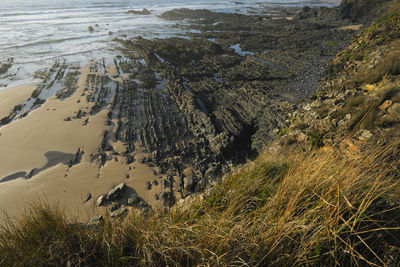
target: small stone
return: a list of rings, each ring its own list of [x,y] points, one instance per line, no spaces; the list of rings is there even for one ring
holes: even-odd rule
[[[162,192],[160,195],[160,197],[162,200],[164,206],[169,207],[173,206],[174,205],[176,200],[174,194],[171,192]]]
[[[210,169],[209,167],[205,173],[205,177],[210,178],[216,175],[217,171],[217,167],[215,166],[211,166]]]
[[[166,189],[170,187],[170,182],[168,180],[164,179],[163,182],[163,188]]]
[[[308,105],[303,106],[303,109],[306,111],[311,111],[311,104],[306,104]]]
[[[380,109],[385,112],[386,112],[389,107],[392,106],[393,102],[390,100],[385,100],[383,104],[379,106],[379,110]]]
[[[358,139],[361,141],[364,141],[369,139],[374,135],[368,130],[363,130],[360,135]]]
[[[156,176],[157,175],[162,173],[162,169],[159,167],[155,167],[154,170],[156,174],[157,172]]]
[[[307,140],[308,136],[302,132],[301,132],[296,136],[296,140],[299,142],[305,142]]]
[[[126,207],[122,207],[124,208],[121,208],[112,212],[111,212],[110,216],[111,214],[111,217],[119,217],[123,215],[128,212],[128,208]]]
[[[32,178],[33,176],[37,174],[37,169],[35,168],[33,169],[26,175],[28,179]]]
[[[102,223],[104,219],[103,216],[99,215],[100,216],[96,216],[90,219],[90,221],[86,224],[89,226],[97,226],[101,223]]]
[[[92,195],[93,194],[89,193],[86,198],[84,202],[88,202],[92,197]]]
[[[153,183],[154,186],[158,186],[159,184],[160,183],[156,180],[154,180]]]
[[[146,184],[146,186],[147,190],[151,190],[152,188],[152,184],[148,181]]]
[[[184,189],[189,190],[190,190],[193,185],[193,178],[192,176],[188,176],[183,179],[184,183]]]

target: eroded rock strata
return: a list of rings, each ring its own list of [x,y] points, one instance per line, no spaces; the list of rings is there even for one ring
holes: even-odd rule
[[[205,10],[195,11],[183,9],[164,13],[161,18],[177,21],[176,27],[190,31],[181,38],[154,39],[150,40],[139,37],[132,39],[115,39],[121,52],[112,65],[107,66],[103,60],[91,64],[82,96],[88,104],[88,108],[76,110],[73,117],[65,117],[65,121],[83,119],[83,126],[89,124],[92,116],[103,110],[109,111],[97,152],[90,155],[92,162],[97,162],[99,170],[109,161],[124,159],[128,165],[136,161],[154,168],[154,175],[161,174],[167,178],[144,185],[149,191],[154,186],[163,186],[163,191],[153,197],[169,207],[178,198],[184,198],[189,194],[203,189],[231,167],[258,153],[279,135],[279,131],[289,124],[297,100],[314,91],[325,69],[326,63],[347,44],[354,31],[341,29],[345,22],[338,20],[318,20],[304,16],[293,20],[287,12],[273,19],[268,15],[244,15],[215,13]],[[80,72],[75,67],[57,61],[51,69],[36,74],[44,80],[34,92],[30,100],[15,109],[0,123],[4,125],[14,120],[28,115],[31,110],[40,106],[48,95],[55,95],[61,101],[75,93]],[[124,144],[122,149],[116,144]]]
[[[278,129],[288,124],[295,100],[314,90],[323,73],[326,62],[347,43],[353,31],[344,31],[326,22],[272,20],[258,16],[213,13],[208,11],[178,10],[162,14],[163,19],[191,19],[191,23],[176,26],[200,29],[201,33],[189,33],[188,37],[148,40],[140,37],[130,40],[117,40],[121,45],[122,58],[116,61],[119,73],[129,78],[122,81],[114,102],[113,116],[119,119],[112,137],[126,143],[126,156],[134,152],[136,146],[145,147],[149,154],[142,162],[159,166],[161,170],[179,177],[182,196],[199,189],[229,168],[229,164],[240,162],[254,153],[260,152],[264,146],[276,138]],[[195,178],[187,178],[184,172],[190,166],[194,171]]]

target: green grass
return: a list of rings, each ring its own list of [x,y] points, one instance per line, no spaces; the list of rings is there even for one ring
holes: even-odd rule
[[[288,131],[290,129],[287,127],[285,127],[281,129],[278,133],[276,137],[277,138],[279,139],[280,138],[285,135]]]
[[[367,28],[358,35],[353,45],[343,51],[340,55],[342,60],[347,66],[358,65],[356,68],[347,70],[353,76],[347,80],[346,85],[352,87],[358,87],[364,84],[373,84],[379,82],[387,76],[396,76],[400,74],[400,45],[398,36],[400,35],[400,5],[399,1],[392,1],[389,5],[390,7],[385,15],[375,21],[371,26]],[[370,56],[375,51],[379,51],[378,55]],[[372,65],[364,64],[372,62]]]
[[[393,103],[400,103],[400,88],[394,83],[385,80],[386,84],[384,86],[378,87],[375,90],[374,94],[362,94],[353,96],[346,99],[344,106],[333,114],[332,117],[339,119],[343,119],[347,114],[351,114],[351,122],[348,129],[350,131],[358,129],[373,129],[377,127],[382,127],[389,126],[395,122],[395,117],[392,121],[385,117],[385,113],[380,110],[379,107],[385,100],[392,100]]]

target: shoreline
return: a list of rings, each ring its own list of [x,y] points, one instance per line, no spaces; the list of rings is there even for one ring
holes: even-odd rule
[[[59,203],[80,220],[87,222],[91,217],[108,212],[126,213],[127,209],[143,211],[168,207],[194,193],[210,188],[221,176],[261,151],[264,146],[279,136],[279,131],[290,123],[295,100],[310,94],[325,70],[322,66],[342,48],[355,31],[320,25],[314,21],[216,13],[199,10],[182,9],[165,13],[165,19],[176,22],[177,29],[198,30],[180,38],[154,39],[135,38],[127,40],[117,39],[121,55],[108,65],[102,60],[96,61],[81,69],[63,62],[55,62],[52,67],[39,73],[42,81],[17,98],[10,95],[8,104],[4,106],[3,113],[7,116],[0,130],[0,161],[5,167],[0,169],[0,209],[15,217],[23,211],[22,206],[38,199]],[[124,197],[116,201],[110,195],[117,185],[124,184]],[[193,18],[189,27],[183,20]],[[18,102],[25,97],[26,102],[20,107]]]
[[[7,181],[0,181],[0,194],[1,212],[5,212],[11,217],[18,216],[29,203],[44,199],[52,203],[58,203],[81,220],[86,221],[96,214],[104,214],[107,208],[94,206],[97,197],[110,190],[116,185],[122,182],[136,190],[141,198],[155,206],[153,194],[158,192],[157,188],[150,193],[144,188],[147,181],[160,180],[160,175],[154,175],[154,169],[136,161],[128,167],[123,158],[116,156],[114,158],[120,160],[107,162],[100,170],[98,164],[92,161],[91,154],[96,154],[98,148],[102,141],[103,133],[107,128],[106,124],[107,114],[106,110],[101,111],[97,114],[89,117],[90,121],[86,126],[83,119],[77,119],[70,121],[64,121],[68,116],[72,117],[76,110],[89,109],[93,104],[86,102],[82,94],[84,93],[87,76],[93,73],[88,66],[82,69],[76,92],[69,99],[59,100],[54,96],[48,99],[41,107],[34,110],[26,117],[12,122],[0,128],[0,145],[2,149],[0,155],[0,161],[4,167],[0,168],[0,178],[14,178]],[[16,90],[6,91],[11,106],[20,102]],[[79,148],[83,151],[82,157],[77,165],[70,167],[68,163],[73,157]],[[56,156],[63,155],[58,161],[50,151],[57,151]],[[85,203],[88,194],[92,195],[91,199]],[[11,101],[12,95],[16,95],[15,102]],[[20,178],[29,174],[33,177]],[[32,92],[34,87],[29,87]],[[119,144],[115,144],[116,150]]]
[[[23,103],[25,100],[29,98],[29,97],[35,89],[36,88],[36,84],[35,83],[31,84],[30,84],[12,87],[7,88],[3,90],[0,90],[0,118],[2,118],[6,116],[11,112],[14,107],[18,105]]]

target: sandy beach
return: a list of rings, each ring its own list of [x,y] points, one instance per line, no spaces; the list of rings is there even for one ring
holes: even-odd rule
[[[70,212],[72,216],[84,221],[95,215],[106,212],[104,207],[98,208],[95,203],[99,195],[107,193],[116,185],[122,182],[136,190],[139,196],[153,206],[157,205],[154,196],[162,191],[161,180],[162,175],[155,174],[154,169],[137,161],[128,165],[123,157],[115,156],[110,160],[99,170],[99,165],[90,156],[96,154],[102,141],[104,131],[113,126],[106,126],[107,108],[90,117],[87,126],[84,118],[66,121],[66,117],[72,117],[80,110],[89,110],[93,104],[87,102],[84,91],[87,75],[91,73],[90,68],[86,67],[80,70],[81,74],[79,78],[76,92],[70,97],[64,100],[60,100],[53,96],[49,99],[39,108],[33,111],[25,118],[16,120],[0,129],[0,165],[0,211],[5,212],[10,216],[17,216],[27,204],[40,200],[45,202],[56,203]],[[7,115],[14,106],[20,104],[29,97],[35,86],[31,85],[7,90],[0,92],[0,114]],[[80,148],[84,152],[79,164],[69,167],[68,162]],[[125,149],[123,144],[116,141],[113,145],[115,151],[123,153]],[[146,190],[146,183],[157,180],[161,183],[150,190]],[[89,193],[93,197],[84,203]],[[30,172],[34,175],[30,179],[26,177]],[[58,158],[53,157],[58,154]]]
[[[33,91],[36,87],[33,83],[32,85],[28,85],[9,88],[8,88],[4,90],[0,90],[0,118],[7,116],[14,107],[15,106],[22,103],[27,99],[29,98]]]

